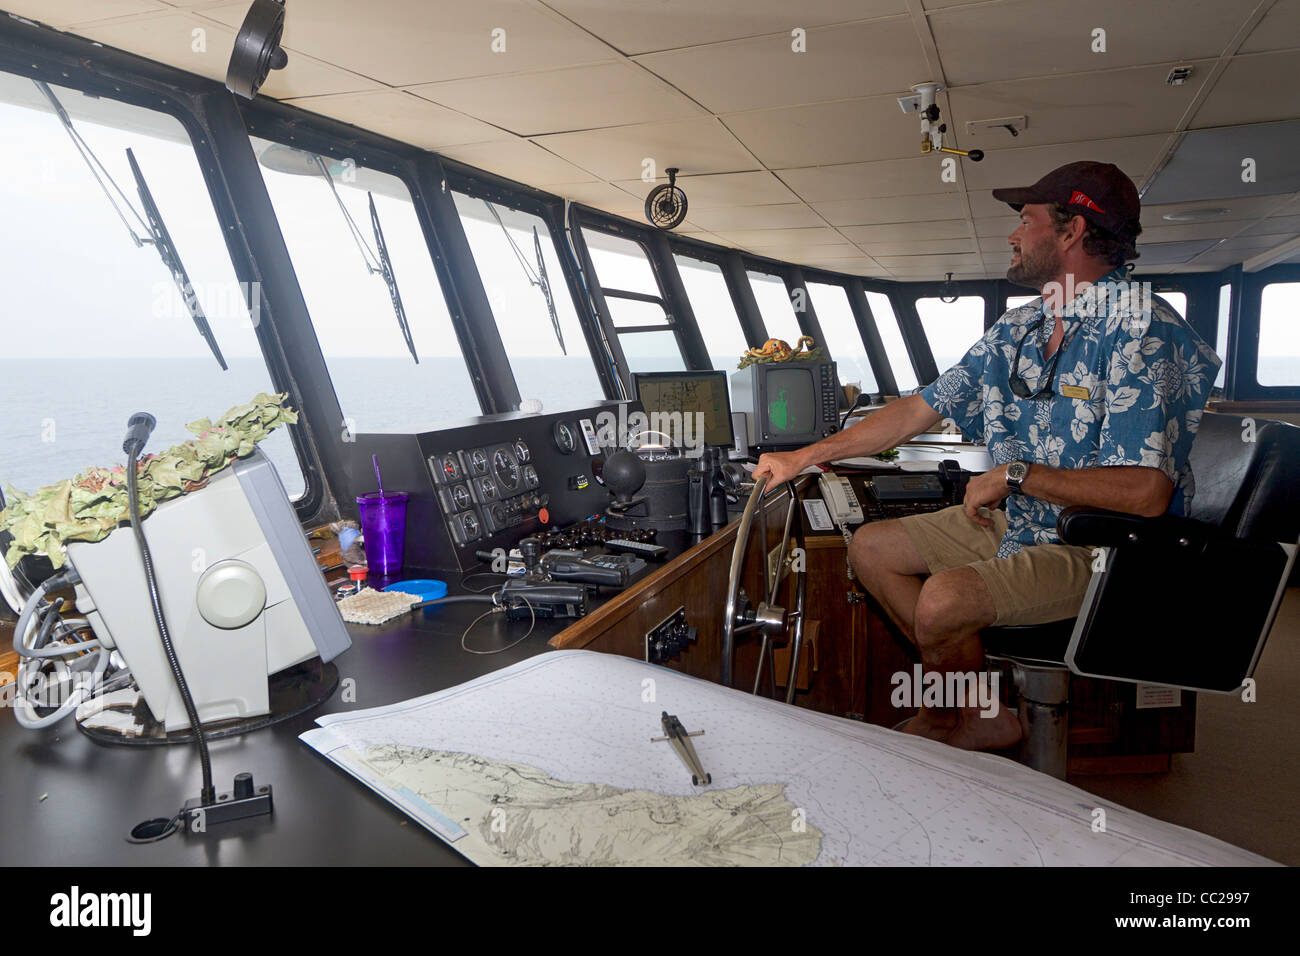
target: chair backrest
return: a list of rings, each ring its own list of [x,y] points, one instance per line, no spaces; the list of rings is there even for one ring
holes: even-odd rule
[[[1205,412],[1189,455],[1195,486],[1187,516],[1217,525],[1235,537],[1265,539],[1291,543],[1300,539],[1300,427],[1273,420],[1246,418],[1234,415]]]

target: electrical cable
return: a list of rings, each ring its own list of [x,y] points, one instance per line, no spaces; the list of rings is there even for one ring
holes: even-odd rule
[[[480,650],[469,647],[466,642],[469,633],[479,621],[491,614],[504,612],[506,607],[499,605],[483,613],[470,624],[461,635],[461,648],[468,653],[487,656],[504,652],[511,649],[526,640],[533,632],[536,622],[536,616],[532,605],[523,595],[518,596],[528,608],[530,615],[530,626],[527,632],[520,638],[504,647],[492,650]]]
[[[202,775],[201,804],[206,807],[215,802],[216,796],[207,741],[197,710],[171,639],[161,604],[151,553],[144,534],[138,506],[138,458],[144,443],[128,439],[126,450],[128,454],[127,469],[128,499],[131,525],[139,548],[156,623],[168,663],[183,701],[198,748]]]

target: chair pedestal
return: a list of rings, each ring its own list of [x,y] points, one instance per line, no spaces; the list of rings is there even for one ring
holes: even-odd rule
[[[1064,667],[1007,658],[991,658],[1006,661],[1010,666],[1019,699],[1019,717],[1023,733],[1019,760],[1032,768],[1061,779],[1066,779],[1068,732],[1068,703],[1070,672]]]

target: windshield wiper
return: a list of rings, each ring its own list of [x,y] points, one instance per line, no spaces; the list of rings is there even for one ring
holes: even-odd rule
[[[556,335],[563,354],[568,355],[566,349],[547,273],[537,228],[535,225],[533,231],[535,252],[538,266],[538,283],[542,290]]]
[[[75,128],[69,115],[48,84],[38,80],[32,81],[47,100],[101,189],[128,231],[137,248],[150,244],[154,246],[172,277],[199,332],[223,370],[229,370],[195,294],[191,283],[132,152],[129,147],[126,152],[145,212],[142,216]],[[144,238],[137,233],[124,212],[123,207],[133,216],[147,234]]]
[[[152,242],[170,273],[200,336],[204,339],[223,371],[228,367],[214,336],[172,239],[169,234],[131,148],[127,148],[126,153],[148,221]]]
[[[557,339],[563,354],[567,355],[567,349],[564,342],[560,324],[545,265],[537,227],[533,226],[534,245],[537,262],[537,270],[532,269],[492,203],[485,199],[484,202],[500,227],[531,285],[539,287],[542,291]]]
[[[383,277],[388,289],[394,312],[408,348],[416,364],[419,360],[403,305],[382,231],[373,195],[368,192],[370,216]]]
[[[372,229],[378,252],[371,250],[362,233],[341,198],[323,158],[317,154],[313,154],[317,167],[329,186],[360,252],[368,273],[381,275],[388,289],[395,316],[408,348],[415,362],[420,363],[399,291],[391,261],[383,235],[372,192],[367,192]]]

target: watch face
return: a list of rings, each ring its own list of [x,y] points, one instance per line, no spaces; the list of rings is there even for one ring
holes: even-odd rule
[[[1010,463],[1007,467],[1006,475],[1008,480],[1018,482],[1024,479],[1027,473],[1027,465],[1023,462],[1018,461]]]

